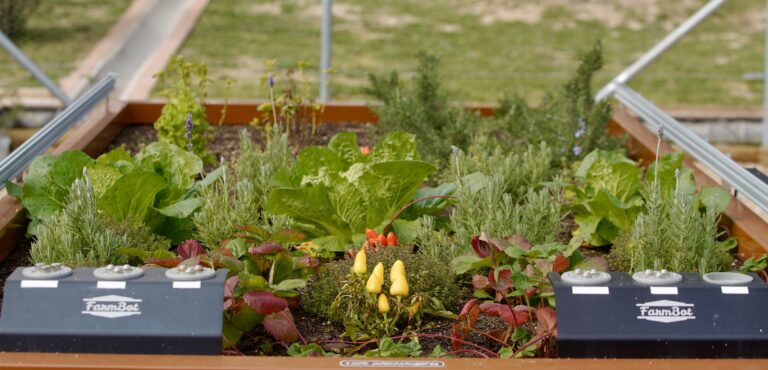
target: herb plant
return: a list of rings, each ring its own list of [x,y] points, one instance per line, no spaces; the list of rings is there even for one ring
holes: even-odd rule
[[[120,253],[120,248],[129,248],[151,254],[156,251],[167,251],[170,245],[169,241],[152,233],[148,227],[132,219],[127,219],[118,221],[108,216],[106,212],[99,208],[90,178],[86,177],[74,180],[65,198],[64,208],[41,221],[36,228],[37,232],[30,250],[30,257],[33,262],[53,263],[57,262],[72,266],[97,266],[109,264],[122,264],[128,262],[128,256]]]
[[[427,162],[434,163],[445,157],[449,152],[448,146],[452,144],[464,149],[468,147],[480,120],[478,115],[448,103],[448,98],[443,89],[438,69],[440,57],[419,52],[418,56],[419,64],[417,75],[410,83],[403,83],[397,72],[393,71],[388,78],[369,75],[370,86],[364,90],[366,94],[384,104],[381,108],[373,107],[379,118],[376,130],[382,135],[397,131],[404,131],[414,134],[418,140],[420,154]]]
[[[207,77],[207,68],[205,64],[189,62],[179,55],[170,61],[165,71],[157,74],[159,84],[164,88],[159,92],[167,101],[154,125],[160,142],[173,144],[179,147],[185,147],[189,142],[192,151],[206,162],[214,162],[213,156],[208,152],[206,147],[210,134],[203,101],[206,96],[206,88],[210,81]],[[185,131],[189,131],[191,135],[187,137]]]

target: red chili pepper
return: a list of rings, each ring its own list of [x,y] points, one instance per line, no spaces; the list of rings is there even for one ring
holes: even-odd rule
[[[381,246],[388,246],[387,239],[384,235],[378,235],[377,240],[377,244]]]
[[[397,246],[398,244],[398,240],[394,233],[390,231],[386,238],[387,244],[387,245],[392,246]]]

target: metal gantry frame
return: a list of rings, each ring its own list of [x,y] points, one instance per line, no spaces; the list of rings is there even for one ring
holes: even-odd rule
[[[736,192],[748,198],[764,211],[768,211],[768,185],[679,122],[629,87],[626,83],[725,3],[726,0],[712,0],[641,57],[602,88],[596,96],[596,100],[602,100],[612,95],[623,104],[631,109],[646,122],[656,128],[663,127],[671,140],[697,160],[705,164],[721,178],[724,186],[734,188]],[[763,146],[768,145],[768,84],[766,89]],[[768,30],[766,30],[766,69],[764,73],[768,74]],[[768,77],[763,82],[768,83]],[[768,6],[765,11],[768,15]]]
[[[90,88],[80,97],[69,105],[25,142],[12,152],[0,162],[0,189],[5,186],[6,182],[14,179],[22,173],[36,157],[42,154],[60,138],[67,130],[80,121],[101,101],[106,98],[115,87],[116,77],[115,73],[110,73]]]
[[[72,103],[72,99],[55,83],[29,58],[2,32],[0,32],[0,45],[20,64],[26,69],[41,83],[56,97],[61,101],[64,106],[67,106]]]

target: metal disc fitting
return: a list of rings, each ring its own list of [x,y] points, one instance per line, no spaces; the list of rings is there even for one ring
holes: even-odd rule
[[[111,264],[106,266],[95,269],[93,272],[94,277],[100,280],[120,281],[134,279],[143,276],[143,269],[139,267],[135,267],[128,265],[116,266]]]
[[[164,273],[166,277],[172,280],[182,281],[205,280],[214,277],[216,274],[214,270],[210,268],[201,266],[200,265],[188,266],[181,265],[177,267],[169,269]]]
[[[682,281],[682,275],[674,272],[671,272],[665,269],[659,270],[655,270],[647,269],[647,270],[635,272],[632,276],[632,279],[637,283],[649,285],[669,285],[678,283]]]
[[[72,274],[72,270],[70,267],[64,266],[60,263],[54,263],[48,264],[42,263],[38,263],[34,266],[25,268],[22,272],[22,276],[26,278],[42,280],[49,279],[57,279],[66,277]]]
[[[707,282],[712,284],[723,285],[740,285],[747,284],[753,281],[753,277],[749,275],[741,273],[735,272],[711,272],[703,275],[703,280]]]
[[[565,283],[573,285],[597,285],[606,283],[610,281],[612,277],[608,273],[599,271],[595,269],[587,270],[578,269],[566,272],[561,275],[561,278]]]

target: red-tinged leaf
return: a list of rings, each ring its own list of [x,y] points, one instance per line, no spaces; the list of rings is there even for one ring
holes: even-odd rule
[[[458,316],[458,320],[463,320],[470,311],[479,304],[480,300],[476,298],[473,298],[465,304],[460,313]]]
[[[173,268],[177,266],[185,260],[181,258],[162,259],[152,258],[147,259],[144,264],[150,265],[154,265],[167,268]]]
[[[530,318],[526,305],[521,307],[526,307],[524,310],[518,309],[519,305],[513,309],[507,305],[496,303],[484,303],[480,305],[480,310],[488,315],[502,318],[507,324],[513,327],[517,327],[528,322]]]
[[[521,236],[517,235],[513,235],[505,239],[510,242],[514,245],[524,250],[530,250],[532,246],[530,242],[526,239]]]
[[[525,294],[528,298],[532,298],[541,290],[537,287],[530,287],[525,289]]]
[[[270,292],[262,291],[252,291],[244,294],[243,297],[245,303],[249,305],[255,312],[263,314],[270,314],[282,311],[288,306],[288,302],[283,298],[277,296]]]
[[[497,329],[499,330],[494,330],[487,333],[489,335],[494,338],[498,341],[501,342],[505,342],[506,337],[507,333],[507,329]]]
[[[487,289],[490,285],[489,280],[487,277],[477,274],[476,274],[472,276],[472,285],[474,289],[482,290]]]
[[[307,256],[306,255],[298,258],[298,263],[305,267],[310,269],[315,270],[319,269],[320,265],[320,260],[319,258]]]
[[[463,329],[460,324],[452,324],[451,340],[451,344],[454,351],[458,351],[462,347],[463,341],[465,336],[461,332]]]
[[[538,321],[537,320],[536,331],[538,334],[549,333],[556,337],[557,335],[557,318],[556,311],[549,307],[542,307],[538,308],[534,311]]]
[[[238,276],[234,276],[229,278],[225,281],[224,288],[224,297],[227,298],[234,298],[234,291],[236,286],[239,282],[239,278]]]
[[[223,304],[223,309],[225,312],[228,308],[232,307],[233,303],[234,303],[233,299],[229,298],[225,300]]]
[[[287,250],[280,244],[276,243],[270,243],[255,247],[250,247],[247,252],[252,255],[275,254],[283,252]]]
[[[512,275],[512,270],[508,269],[504,269],[500,270],[495,270],[499,274],[497,279],[493,270],[490,271],[488,278],[491,288],[500,292],[505,292],[513,286]]]
[[[270,314],[265,317],[262,323],[266,331],[270,333],[276,339],[284,343],[292,343],[298,340],[298,334],[295,327],[292,315],[288,309],[284,309],[277,313]]]
[[[270,240],[281,243],[298,243],[303,241],[306,239],[306,235],[298,231],[288,229],[284,229],[276,232],[272,234]]]
[[[483,241],[481,241],[480,236],[474,236],[471,240],[471,245],[473,249],[478,256],[482,258],[488,257],[488,256],[492,255],[492,251],[490,250],[488,244]]]
[[[561,272],[566,271],[569,266],[569,260],[563,256],[558,254],[555,258],[552,268],[552,271],[560,273]]]
[[[177,251],[179,255],[182,259],[188,259],[195,256],[205,254],[205,249],[199,241],[192,239],[183,241],[178,247]]]
[[[232,250],[224,247],[221,247],[216,250],[218,254],[222,255],[223,256],[234,257],[234,254]]]

